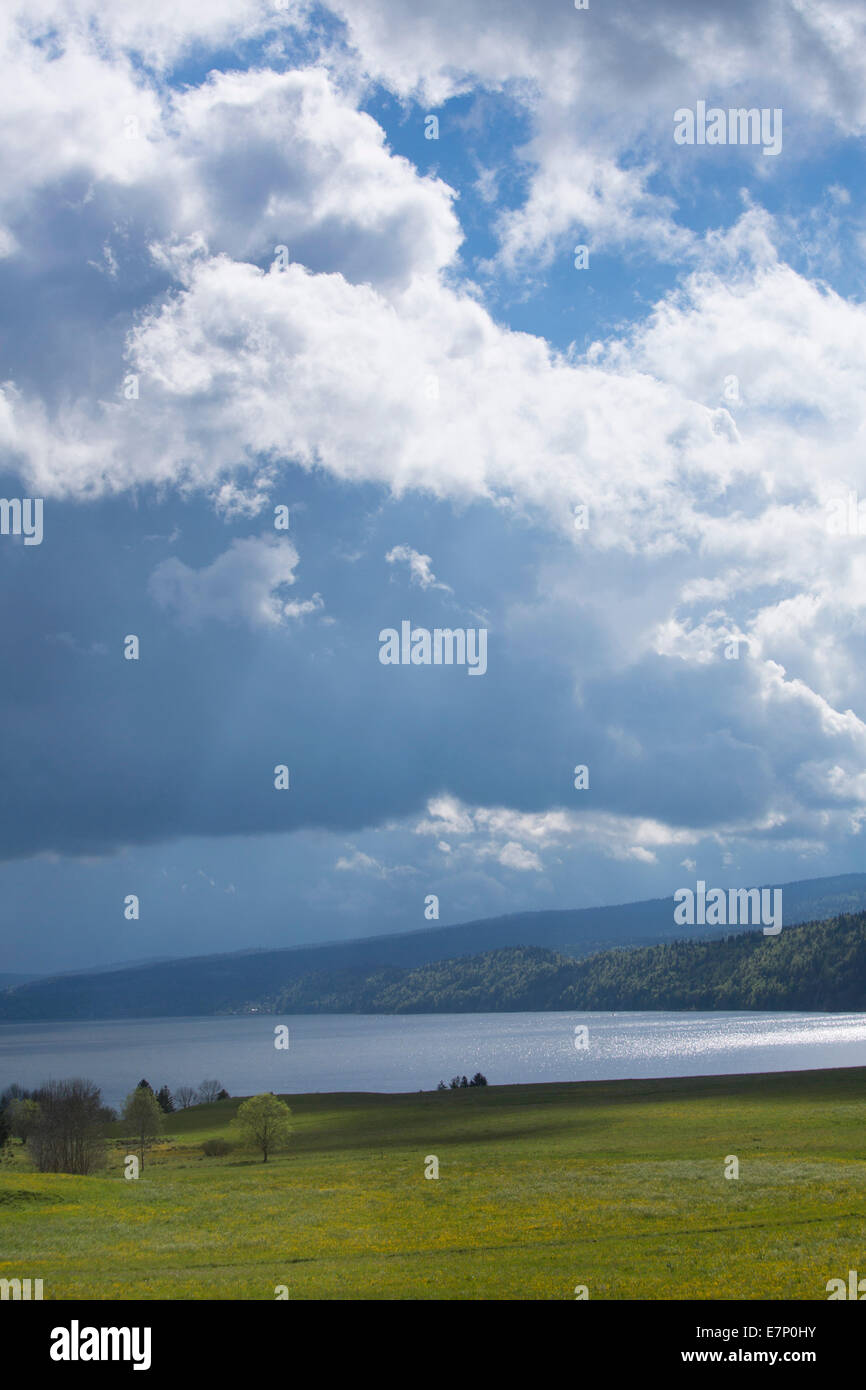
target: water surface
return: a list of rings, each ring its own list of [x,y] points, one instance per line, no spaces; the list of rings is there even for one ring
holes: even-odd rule
[[[235,1096],[260,1092],[405,1091],[434,1089],[438,1081],[480,1070],[494,1084],[758,1072],[866,1065],[866,1014],[609,1012],[585,1013],[542,1012],[390,1016],[333,1015],[210,1017],[58,1023],[0,1024],[0,1090],[14,1080],[30,1088],[47,1079],[84,1075],[100,1085],[106,1102],[117,1107],[141,1078],[171,1089],[215,1077]],[[289,1050],[276,1050],[274,1029],[280,1023],[289,1027]],[[588,1047],[575,1048],[575,1028],[588,1029]]]

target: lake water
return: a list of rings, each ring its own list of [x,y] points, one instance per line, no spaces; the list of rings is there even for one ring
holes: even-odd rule
[[[440,1079],[482,1071],[492,1084],[739,1073],[866,1065],[866,1014],[744,1013],[542,1013],[381,1016],[246,1016],[0,1025],[0,1091],[13,1080],[31,1088],[45,1080],[84,1075],[101,1087],[106,1103],[117,1107],[143,1076],[156,1088],[165,1083],[172,1089],[215,1077],[235,1096],[260,1092],[399,1091],[433,1090]],[[289,1049],[276,1050],[274,1029],[279,1023],[289,1026]],[[575,1048],[575,1028],[588,1028],[588,1046]]]

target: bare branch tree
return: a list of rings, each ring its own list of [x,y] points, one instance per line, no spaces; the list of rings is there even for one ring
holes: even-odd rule
[[[88,1175],[105,1163],[104,1129],[105,1121],[99,1087],[82,1077],[67,1080],[46,1082],[34,1095],[40,1111],[27,1138],[27,1148],[38,1170]]]

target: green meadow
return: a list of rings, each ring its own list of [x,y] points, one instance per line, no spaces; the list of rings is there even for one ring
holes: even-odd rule
[[[866,1270],[866,1067],[837,1070],[710,1078],[509,1086],[411,1094],[322,1094],[286,1096],[295,1116],[291,1145],[264,1164],[253,1152],[235,1147],[226,1158],[205,1157],[201,1146],[208,1138],[227,1137],[238,1099],[166,1116],[166,1132],[136,1181],[123,1179],[123,1156],[133,1148],[114,1125],[109,1169],[95,1177],[35,1174],[17,1144],[13,1164],[0,1169],[0,1277],[43,1278],[45,1299],[274,1299],[276,1286],[286,1286],[290,1299],[575,1299],[575,1286],[586,1285],[590,1299],[825,1299],[828,1279]],[[726,1157],[739,1159],[739,1178],[725,1179]],[[433,1154],[439,1160],[439,1179],[424,1178]]]

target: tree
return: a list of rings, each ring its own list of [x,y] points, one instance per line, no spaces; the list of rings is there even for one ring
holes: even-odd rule
[[[12,1135],[8,1119],[8,1107],[0,1106],[0,1166],[12,1161]]]
[[[126,1099],[123,1114],[123,1121],[127,1124],[137,1143],[141,1168],[143,1172],[145,1151],[162,1131],[163,1125],[163,1113],[151,1088],[139,1086]]]
[[[222,1088],[220,1080],[205,1080],[199,1085],[198,1098],[201,1104],[205,1104],[214,1103],[218,1098]]]
[[[190,1107],[195,1103],[197,1093],[194,1087],[185,1085],[178,1088],[176,1094],[176,1098],[182,1110]]]
[[[11,1083],[0,1095],[0,1110],[5,1109],[13,1099],[27,1099],[31,1098],[31,1092],[21,1087],[19,1083]]]
[[[447,1091],[448,1088],[442,1079],[437,1086],[437,1091]]]
[[[456,1076],[451,1078],[450,1085],[450,1089],[460,1089],[460,1076]]]
[[[157,1094],[157,1101],[161,1109],[165,1113],[172,1113],[175,1109],[173,1098],[167,1085],[164,1085]]]
[[[105,1163],[104,1124],[100,1090],[94,1083],[81,1077],[67,1080],[47,1082],[34,1093],[33,1099],[38,1101],[39,1115],[28,1135],[27,1148],[38,1170],[87,1175]]]
[[[241,1103],[233,1123],[240,1132],[243,1138],[263,1151],[263,1163],[268,1161],[269,1154],[288,1142],[291,1132],[291,1109],[287,1104],[272,1094],[262,1093]]]
[[[468,1078],[464,1075],[463,1075],[460,1082],[460,1088],[468,1088],[469,1084]]]
[[[40,1114],[39,1103],[31,1099],[15,1099],[11,1100],[5,1112],[7,1124],[11,1135],[26,1143],[30,1135],[34,1130],[38,1122]]]
[[[152,1092],[152,1088],[147,1080],[143,1078],[138,1084],[138,1089],[145,1089]]]
[[[223,1087],[218,1094],[216,1099],[219,1101],[223,1100],[230,1099],[229,1092]]]

